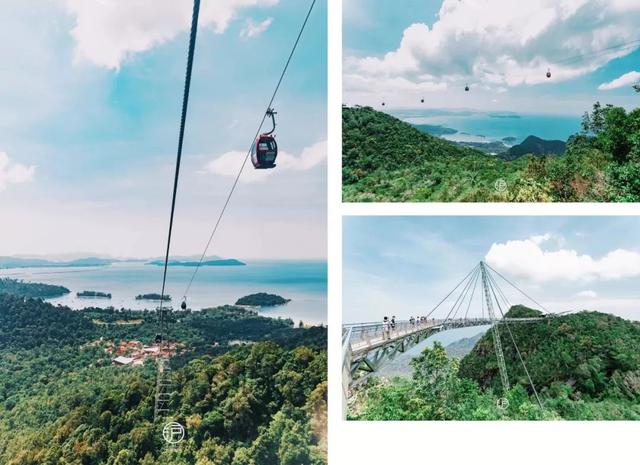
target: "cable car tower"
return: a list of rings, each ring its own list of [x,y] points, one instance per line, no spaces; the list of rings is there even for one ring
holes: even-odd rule
[[[493,341],[503,389],[503,395],[507,393],[509,389],[509,383],[507,371],[498,326],[499,323],[496,317],[490,292],[489,280],[486,268],[484,263],[482,260],[480,263],[481,276],[484,294],[488,312],[490,319],[492,322]]]
[[[171,371],[169,361],[169,351],[166,343],[169,323],[169,317],[172,307],[163,307],[161,299],[161,303],[157,311],[159,318],[159,333],[156,335],[155,342],[159,352],[157,360],[157,375],[154,408],[154,421],[169,412],[170,401],[172,389]]]

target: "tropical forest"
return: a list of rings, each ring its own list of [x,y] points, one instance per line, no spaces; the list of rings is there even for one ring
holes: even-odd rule
[[[4,465],[188,465],[293,465],[326,463],[326,327],[299,328],[289,319],[266,318],[247,308],[225,306],[198,311],[171,312],[168,346],[172,348],[170,364],[173,389],[170,400],[172,417],[186,427],[185,439],[174,447],[163,441],[162,423],[154,421],[154,398],[156,386],[156,363],[152,356],[157,324],[156,312],[92,308],[77,310],[45,302],[39,295],[48,295],[58,290],[34,283],[4,281],[0,299],[0,462]],[[114,357],[130,347],[136,355]]]
[[[410,361],[413,376],[392,378],[370,377],[356,389],[350,400],[348,417],[353,420],[640,420],[640,323],[604,313],[592,311],[545,317],[533,323],[503,324],[497,326],[503,345],[504,356],[510,385],[507,391],[503,390],[491,330],[486,332],[463,358],[451,356],[438,341]],[[541,317],[541,312],[516,304],[505,314],[507,318]],[[512,333],[515,344],[510,343]]]
[[[640,107],[628,112],[625,108],[597,103],[582,118],[581,130],[566,141],[551,141],[540,150],[541,140],[531,136],[522,144],[503,153],[491,154],[472,146],[464,146],[424,132],[421,128],[369,107],[342,107],[343,137],[343,201],[355,202],[640,202]]]

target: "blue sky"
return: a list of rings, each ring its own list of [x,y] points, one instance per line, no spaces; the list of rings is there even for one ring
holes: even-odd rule
[[[343,55],[343,99],[345,103],[378,106],[384,100],[387,108],[464,108],[493,111],[513,111],[543,114],[582,114],[597,100],[630,108],[637,105],[637,96],[631,88],[631,83],[640,81],[640,34],[636,31],[640,18],[640,3],[632,0],[533,0],[526,2],[507,0],[409,0],[401,2],[389,2],[381,0],[344,0]],[[600,53],[606,48],[637,41],[627,47]],[[545,79],[547,67],[552,69],[552,80]],[[463,92],[468,82],[472,92]],[[558,63],[578,56],[582,59]]]
[[[0,121],[0,210],[4,225],[0,255],[86,252],[124,256],[158,255],[165,239],[177,140],[191,8],[190,0],[90,0],[44,0],[40,2],[7,1],[3,3],[0,19],[0,52],[8,66],[0,68],[0,97],[4,103]],[[296,0],[232,0],[223,3],[203,1],[194,68],[175,227],[175,254],[199,254],[233,180],[232,176],[249,145],[310,3]],[[223,224],[218,241],[210,253],[248,258],[323,258],[326,244],[326,2],[318,2],[275,103],[278,114],[279,167],[268,172],[245,171]]]
[[[425,314],[447,295],[479,261],[484,260],[552,312],[588,309],[613,313],[631,319],[640,319],[640,249],[636,238],[640,237],[640,218],[634,217],[401,217],[345,217],[343,223],[343,317],[345,322],[376,321],[393,314],[401,318]],[[501,287],[512,303],[535,305],[522,299],[509,285],[501,283]]]

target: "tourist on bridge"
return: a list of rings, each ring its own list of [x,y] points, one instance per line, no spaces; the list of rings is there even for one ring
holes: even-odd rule
[[[392,316],[390,326],[392,331],[395,331],[396,327],[396,315]]]
[[[390,339],[390,324],[389,320],[387,316],[384,316],[383,321],[383,339],[387,340]]]
[[[416,320],[412,315],[409,320],[410,326],[415,326],[416,322]]]

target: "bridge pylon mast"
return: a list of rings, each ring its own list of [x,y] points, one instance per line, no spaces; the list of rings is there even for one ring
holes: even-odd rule
[[[486,268],[484,262],[480,261],[480,266],[483,289],[487,306],[487,310],[492,324],[493,340],[503,389],[503,393],[506,394],[509,389],[509,382],[506,367],[498,326],[499,323],[494,311],[492,300],[489,287],[489,281]]]

